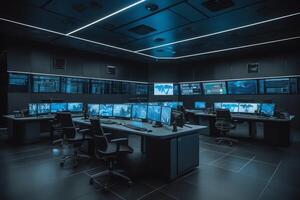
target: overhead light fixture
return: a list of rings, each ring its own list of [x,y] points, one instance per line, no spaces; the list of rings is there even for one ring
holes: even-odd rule
[[[146,1],[147,0],[141,0],[139,1],[123,8],[108,15],[92,22],[86,25],[72,31],[66,34],[66,35],[70,35],[74,33],[84,29],[93,25],[97,23],[113,16],[124,11],[133,7]]]
[[[181,40],[169,43],[164,44],[151,47],[138,50],[134,51],[137,52],[141,52],[166,46],[171,45],[177,44],[190,41],[195,40],[212,36],[220,34],[225,33],[236,30],[238,30],[263,24],[276,21],[283,19],[300,15],[300,12],[296,12],[298,13],[295,13],[279,17],[273,18],[271,19],[258,22],[242,26],[229,29],[212,33],[199,36],[194,37]]]
[[[15,24],[26,27],[35,29],[44,31],[50,33],[56,34],[58,35],[67,37],[79,40],[90,43],[115,49],[128,52],[131,53],[148,57],[152,58],[157,59],[157,57],[142,53],[137,52],[127,49],[111,45],[90,40],[83,38],[70,35],[69,35],[59,32],[48,29],[43,28],[36,26],[31,25],[19,22],[16,21],[3,18],[0,17],[0,20],[3,21]]]
[[[192,57],[198,56],[211,54],[216,53],[229,51],[234,50],[247,48],[252,47],[265,45],[270,44],[279,43],[281,42],[293,40],[300,39],[300,36],[294,36],[296,37],[291,37],[282,39],[274,40],[265,42],[257,43],[246,45],[234,47],[222,49],[205,52],[200,53],[190,54],[182,56],[174,57],[159,57],[159,59],[164,60],[173,60]]]
[[[149,11],[153,12],[159,9],[159,6],[157,4],[149,3],[145,5],[145,8]]]

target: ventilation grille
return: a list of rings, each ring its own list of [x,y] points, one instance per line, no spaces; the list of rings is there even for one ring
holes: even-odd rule
[[[137,26],[136,26],[128,30],[130,32],[140,35],[145,35],[155,31],[157,31],[157,30],[149,26],[145,25],[139,25]]]
[[[106,66],[106,73],[108,74],[115,75],[116,73],[116,67],[114,66]]]
[[[258,73],[259,71],[259,63],[252,63],[248,64],[248,73]]]
[[[213,12],[221,11],[229,8],[233,6],[234,6],[234,2],[231,0],[207,0],[203,2],[202,5],[210,11]]]

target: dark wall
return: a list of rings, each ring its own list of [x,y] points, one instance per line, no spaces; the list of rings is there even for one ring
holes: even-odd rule
[[[225,56],[220,56],[193,62],[183,63],[180,64],[179,73],[179,81],[210,80],[230,79],[249,78],[266,77],[275,76],[296,75],[300,75],[300,54],[298,50],[284,49],[280,49],[280,51],[272,51],[269,47],[269,51],[259,52],[255,52],[255,49],[250,52],[248,50],[246,54],[232,54]],[[180,97],[180,100],[184,101],[186,107],[191,108],[194,106],[194,101],[204,101],[211,105],[215,102],[220,101],[231,102],[229,101],[247,100],[257,102],[261,102],[265,100],[271,100],[276,103],[279,110],[288,112],[296,115],[296,119],[294,122],[295,126],[300,127],[300,94],[296,95],[214,95],[184,96]],[[258,73],[248,73],[247,66],[248,63],[260,63],[260,68]]]
[[[117,58],[98,55],[93,54],[89,52],[80,51],[72,49],[65,49],[32,42],[28,43],[11,43],[6,47],[7,53],[7,65],[9,71],[21,71],[41,73],[55,74],[102,78],[116,79],[121,80],[147,81],[148,77],[148,69],[147,64],[135,62],[127,60],[122,60]],[[26,108],[29,102],[38,102],[52,98],[65,100],[66,101],[78,101],[86,103],[117,102],[127,102],[131,95],[92,95],[86,94],[82,95],[70,94],[45,94],[23,93],[8,93],[8,112],[18,109]],[[53,66],[53,61],[55,57],[66,58],[66,70],[56,69]],[[106,73],[106,65],[112,65],[117,67],[116,74],[113,75]]]

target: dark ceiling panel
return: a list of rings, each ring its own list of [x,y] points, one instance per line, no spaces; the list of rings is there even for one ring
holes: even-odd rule
[[[62,0],[52,0],[50,3],[45,6],[45,9],[63,16],[67,16],[70,17],[75,18],[78,20],[83,21],[82,22],[79,27],[96,20],[106,16],[131,4],[132,4],[138,1],[136,0],[108,0],[110,1],[104,0],[70,0],[66,1]]]
[[[188,23],[189,22],[185,19],[177,15],[170,11],[166,10],[164,11],[159,13],[138,21],[139,22],[136,22],[118,29],[116,29],[116,31],[122,33],[122,34],[131,36],[135,38],[141,38],[147,36],[154,33],[154,34],[178,27]],[[158,30],[154,32],[146,35],[141,35],[130,32],[129,29],[131,29],[135,27],[141,25],[146,25],[153,28]]]
[[[170,8],[170,10],[183,17],[187,19],[192,22],[198,21],[206,18],[206,16],[202,14],[198,11],[189,5],[190,4],[184,3],[182,3]]]

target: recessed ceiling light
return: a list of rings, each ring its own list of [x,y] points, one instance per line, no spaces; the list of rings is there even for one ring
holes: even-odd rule
[[[145,8],[149,11],[153,12],[159,9],[159,6],[157,4],[149,3],[145,5]]]

